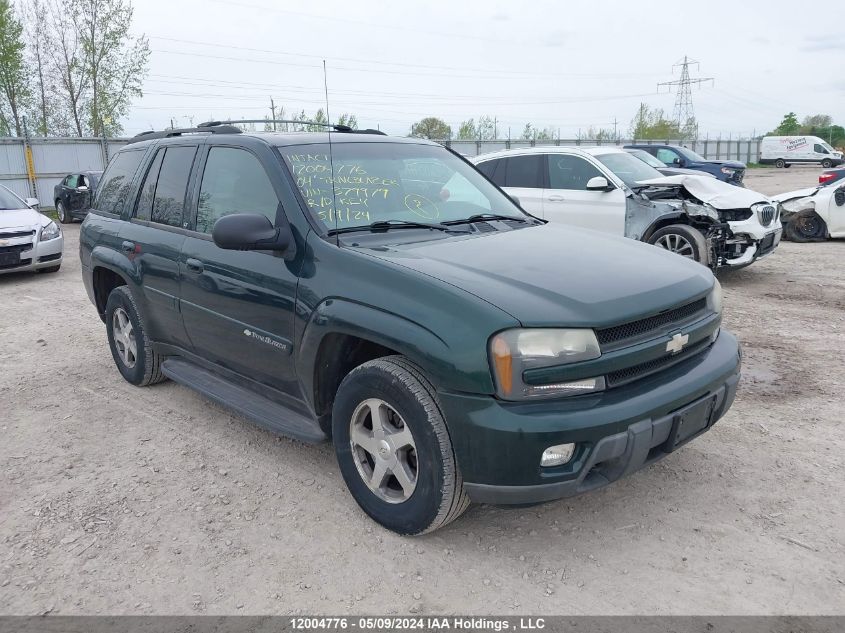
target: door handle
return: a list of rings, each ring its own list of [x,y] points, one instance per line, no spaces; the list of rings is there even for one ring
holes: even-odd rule
[[[562,202],[566,199],[562,196],[557,194],[553,194],[553,195],[548,196],[547,200],[551,202]]]
[[[130,241],[123,241],[121,245],[122,250],[127,253],[134,253],[136,249],[135,243]]]
[[[192,272],[197,273],[202,273],[204,270],[204,265],[200,260],[192,258],[188,258],[186,261],[186,265],[188,269]]]

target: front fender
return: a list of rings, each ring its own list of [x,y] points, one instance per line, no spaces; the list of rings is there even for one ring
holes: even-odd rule
[[[435,332],[418,323],[376,307],[343,299],[328,299],[321,303],[312,313],[304,329],[298,348],[300,352],[296,357],[297,373],[309,400],[313,399],[315,371],[318,351],[323,338],[330,334],[343,334],[361,338],[391,349],[405,356],[421,367],[435,387],[477,393],[493,393],[492,379],[488,366],[478,366],[476,355],[463,353],[451,346]]]

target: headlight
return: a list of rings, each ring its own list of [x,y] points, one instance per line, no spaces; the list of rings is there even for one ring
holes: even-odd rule
[[[504,399],[516,400],[557,397],[604,390],[605,384],[604,377],[599,377],[541,384],[526,384],[523,375],[526,370],[558,366],[598,358],[601,354],[598,342],[592,329],[539,329],[514,329],[501,332],[490,339],[489,354],[498,396]]]
[[[726,175],[732,175],[734,174],[736,170],[728,167],[721,167],[721,172]]]
[[[55,222],[52,221],[44,227],[41,232],[40,241],[46,241],[50,240],[55,239],[61,236],[61,230]]]
[[[805,209],[814,209],[814,200],[810,197],[803,198],[794,199],[781,203],[782,210],[792,213],[795,213]]]
[[[710,293],[707,298],[707,305],[708,309],[720,315],[722,311],[722,288],[720,282],[716,279],[714,279],[714,285]]]

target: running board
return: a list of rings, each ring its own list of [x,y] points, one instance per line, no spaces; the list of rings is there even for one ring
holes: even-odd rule
[[[170,358],[163,361],[161,365],[161,372],[172,380],[195,390],[216,402],[236,411],[260,426],[272,432],[308,443],[318,443],[328,440],[327,436],[319,427],[317,422],[283,405],[273,401],[251,390],[242,387],[214,373],[183,359]]]

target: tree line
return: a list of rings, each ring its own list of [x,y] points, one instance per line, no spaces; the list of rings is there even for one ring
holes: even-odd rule
[[[834,124],[831,115],[821,114],[807,116],[799,123],[797,113],[790,112],[783,116],[781,123],[768,135],[783,136],[808,135],[820,137],[836,148],[845,146],[845,130],[843,126]]]
[[[143,81],[147,72],[150,52],[147,37],[133,37],[130,32],[133,15],[131,0],[24,0],[16,7],[8,0],[0,0],[0,136],[24,136],[24,119],[32,136],[112,136],[122,133],[121,118],[127,114],[134,98],[141,96]]]

